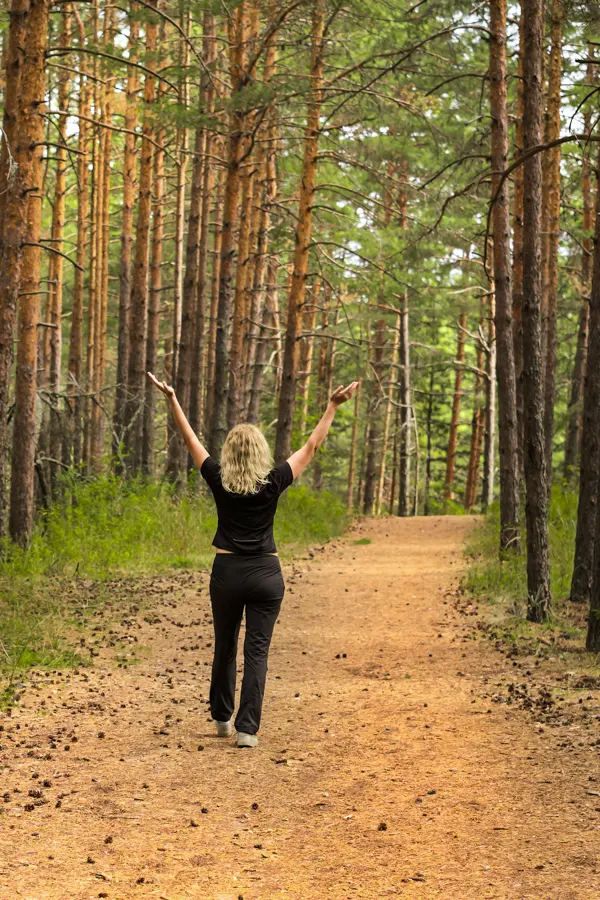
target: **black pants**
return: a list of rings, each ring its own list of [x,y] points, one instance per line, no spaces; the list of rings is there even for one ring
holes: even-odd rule
[[[218,721],[228,721],[233,714],[236,679],[236,656],[239,633],[244,607],[246,611],[246,633],[244,645],[244,670],[239,708],[235,721],[236,730],[254,735],[259,729],[266,678],[268,653],[274,627],[284,594],[284,584],[278,557],[266,554],[247,556],[228,554],[217,554],[211,571],[210,590],[215,637],[210,696],[211,717]]]

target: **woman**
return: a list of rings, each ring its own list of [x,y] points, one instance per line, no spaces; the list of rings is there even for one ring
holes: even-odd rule
[[[238,747],[256,747],[266,679],[268,651],[284,593],[284,584],[273,534],[273,522],[279,497],[304,470],[327,435],[339,406],[353,396],[358,383],[353,381],[347,388],[338,387],[331,397],[325,412],[305,444],[285,462],[273,467],[267,440],[258,428],[249,424],[239,424],[230,431],[223,445],[220,465],[214,460],[196,436],[178,402],[172,387],[157,380],[150,371],[147,376],[167,396],[175,423],[185,441],[193,461],[213,492],[218,514],[218,526],[213,542],[216,552],[211,574],[210,589],[215,638],[210,694],[210,710],[220,737],[230,737],[233,733],[232,717],[234,706],[237,643],[244,607],[246,611],[246,634],[244,646],[244,670],[239,707],[235,722]]]

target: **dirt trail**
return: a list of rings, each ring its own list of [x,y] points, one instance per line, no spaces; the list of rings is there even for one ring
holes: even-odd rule
[[[351,900],[393,897],[462,900],[545,898],[568,900],[597,897],[600,889],[598,829],[600,798],[590,791],[589,775],[598,776],[598,757],[586,751],[559,754],[526,714],[489,702],[489,687],[512,663],[480,641],[469,640],[451,601],[463,565],[460,551],[474,519],[454,518],[365,521],[344,539],[287,568],[288,588],[272,649],[260,749],[240,752],[231,742],[216,740],[206,714],[211,635],[206,575],[195,577],[187,591],[157,593],[149,610],[129,613],[117,627],[152,648],[148,658],[129,668],[116,668],[108,648],[99,653],[95,668],[39,680],[0,732],[0,793],[9,792],[0,821],[0,900],[84,900],[88,898],[194,900]]]

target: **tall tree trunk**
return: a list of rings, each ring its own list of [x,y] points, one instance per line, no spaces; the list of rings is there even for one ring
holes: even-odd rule
[[[216,357],[216,348],[218,321],[218,310],[221,258],[222,234],[224,195],[227,173],[227,169],[223,168],[219,174],[216,195],[214,217],[214,232],[212,258],[213,262],[211,276],[210,311],[208,333],[207,366],[205,406],[206,411],[204,423],[206,432],[211,433],[213,416]]]
[[[412,410],[411,397],[410,352],[408,296],[404,293],[400,313],[399,359],[400,369],[400,423],[399,444],[399,482],[398,515],[404,517],[409,515],[411,472],[410,462],[412,438],[411,429]]]
[[[511,294],[510,223],[510,200],[506,180],[497,196],[501,175],[508,162],[508,125],[506,57],[506,0],[492,0],[490,8],[490,98],[492,121],[491,147],[492,165],[492,194],[495,200],[492,212],[493,258],[497,371],[491,375],[498,379],[500,484],[500,554],[508,548],[519,550],[519,478],[517,396],[515,360],[515,338],[513,334],[513,304]],[[515,259],[515,268],[519,269],[519,291],[518,304],[522,304],[522,245],[516,246],[517,228],[522,242],[522,225],[516,199],[515,202],[515,242],[515,255],[519,251],[520,259]]]
[[[348,512],[352,512],[354,508],[354,487],[356,467],[358,428],[359,422],[361,382],[360,380],[355,393],[354,406],[354,413],[352,425],[350,454],[348,470],[347,485],[347,508]]]
[[[199,249],[202,209],[204,168],[209,162],[204,157],[206,142],[206,130],[199,126],[195,135],[190,202],[187,219],[188,227],[186,250],[186,260],[181,317],[181,324],[175,383],[175,389],[180,404],[186,415],[189,413],[193,352],[195,344],[195,330],[198,294],[199,270]],[[185,463],[187,452],[184,442],[176,428],[171,427],[168,448],[167,472],[171,479],[176,480],[181,478],[186,468]]]
[[[576,602],[587,602],[591,599],[597,515],[598,483],[600,476],[600,190],[596,196],[592,283],[590,300],[588,360],[586,370],[583,400],[582,441],[579,493],[573,574],[571,584],[570,599]],[[600,153],[596,162],[600,166]],[[596,580],[595,589],[600,583]]]
[[[316,178],[323,72],[325,9],[325,0],[314,0],[311,39],[311,65],[310,69],[311,89],[308,103],[303,162],[300,184],[299,204],[291,288],[289,292],[281,390],[279,395],[278,416],[275,445],[275,462],[281,462],[290,455],[298,364],[298,334],[300,315],[305,293],[311,237]]]
[[[32,0],[26,19],[26,32],[23,37],[19,105],[16,129],[14,133],[15,161],[24,165],[20,180],[20,189],[27,191],[25,246],[23,253],[19,303],[18,334],[13,428],[18,440],[13,440],[11,478],[10,531],[12,539],[24,545],[30,540],[33,528],[34,512],[34,483],[37,374],[37,328],[39,316],[39,292],[40,288],[42,205],[42,160],[44,136],[45,58],[48,30],[49,0]],[[10,225],[10,221],[4,224],[4,236]],[[5,214],[10,217],[12,210],[5,208]]]
[[[62,460],[62,425],[60,407],[62,345],[63,278],[64,268],[63,251],[67,180],[68,151],[66,146],[70,81],[70,73],[67,69],[59,71],[58,84],[58,104],[61,112],[57,121],[59,145],[56,151],[55,187],[51,229],[51,247],[59,252],[51,254],[48,267],[49,311],[48,322],[52,326],[49,330],[49,366],[48,381],[50,410],[48,447],[51,460],[49,466],[52,490],[56,489],[56,480]],[[63,46],[68,47],[71,40],[71,12],[66,6],[62,11],[63,18],[61,40]]]
[[[247,312],[248,288],[250,269],[250,240],[254,194],[255,174],[256,169],[253,157],[248,157],[241,178],[242,185],[239,217],[240,221],[238,241],[238,252],[233,311],[229,374],[229,388],[227,398],[227,426],[233,428],[239,420],[243,398],[243,354],[245,331],[247,324]]]
[[[232,88],[232,108],[228,141],[228,159],[224,198],[221,243],[219,289],[216,329],[213,397],[211,415],[210,451],[215,456],[219,456],[227,431],[227,400],[229,380],[229,356],[231,345],[231,325],[234,297],[233,292],[234,248],[235,231],[238,220],[238,211],[240,187],[240,170],[244,145],[245,114],[243,108],[243,97],[249,76],[245,70],[246,62],[245,45],[249,19],[248,8],[250,0],[242,0],[229,20]]]
[[[549,579],[548,543],[548,499],[544,433],[544,368],[542,354],[541,287],[541,219],[542,189],[541,155],[537,153],[528,157],[524,164],[523,308],[523,334],[524,454],[526,494],[528,604],[528,619],[539,622],[547,618],[551,602]],[[542,110],[543,0],[528,0],[524,5],[524,54],[523,67],[524,89],[524,152],[542,143]]]
[[[544,207],[547,212],[547,259],[543,271],[546,276],[546,282],[543,286],[546,314],[545,335],[546,339],[544,419],[546,467],[548,490],[551,491],[552,475],[556,365],[558,270],[558,257],[560,233],[561,149],[558,145],[545,153],[546,170]],[[551,48],[548,78],[548,98],[546,140],[550,142],[560,138],[561,118],[562,47],[564,9],[561,0],[552,0],[551,15]]]
[[[116,388],[113,428],[113,453],[118,471],[122,471],[122,446],[124,442],[124,435],[123,431],[127,398],[127,383],[129,360],[130,342],[131,262],[132,256],[137,157],[135,132],[138,123],[137,104],[137,95],[139,88],[139,78],[138,69],[134,66],[128,66],[126,93],[125,128],[128,130],[124,138],[121,238],[119,278],[119,304]],[[135,5],[132,1],[130,8],[128,49],[130,58],[136,61],[136,50],[139,40],[139,23],[132,14],[135,10]]]
[[[495,460],[496,401],[497,346],[495,322],[496,314],[494,284],[490,279],[489,302],[488,331],[487,341],[488,345],[487,361],[486,398],[484,448],[484,465],[482,499],[482,507],[485,512],[494,500]]]
[[[382,375],[386,325],[385,320],[379,319],[375,327],[375,342],[371,376],[369,390],[368,409],[367,414],[368,428],[366,442],[366,454],[365,483],[363,501],[363,512],[368,515],[374,512],[376,499],[378,444],[380,429],[380,415],[379,402],[381,395],[381,379]]]
[[[203,150],[205,158],[203,169],[201,213],[198,258],[198,274],[194,339],[190,393],[190,423],[197,433],[203,429],[204,410],[206,355],[206,309],[209,280],[207,266],[210,230],[211,204],[214,181],[214,166],[211,158],[214,144],[213,133],[205,127]],[[216,33],[214,17],[209,9],[204,12],[203,35],[203,55],[207,68],[213,70],[216,59]],[[207,113],[212,114],[214,110],[215,93],[212,77],[204,76],[203,93]]]
[[[473,409],[471,432],[471,441],[466,485],[464,499],[464,507],[467,512],[471,512],[476,502],[480,462],[485,424],[484,391],[484,377],[483,373],[484,359],[484,350],[481,335],[484,324],[483,307],[480,313],[479,329],[480,335],[477,346],[476,368]]]
[[[432,452],[432,431],[433,409],[433,400],[435,373],[433,365],[430,369],[429,384],[426,419],[426,445],[427,453],[425,467],[424,509],[424,516],[429,515],[430,509],[430,496],[431,474]]]
[[[307,417],[314,345],[314,332],[321,288],[321,281],[317,279],[309,296],[305,301],[302,317],[302,334],[300,339],[299,360],[299,387],[298,406],[300,411],[299,428],[300,436],[305,433]]]
[[[446,463],[446,471],[444,487],[444,497],[451,500],[454,495],[454,488],[459,419],[462,394],[463,364],[465,353],[465,331],[467,323],[467,317],[465,313],[461,313],[458,325],[458,334],[456,360],[455,382]]]
[[[583,154],[582,173],[583,223],[584,233],[581,264],[581,287],[582,293],[576,349],[568,408],[568,422],[565,442],[564,479],[567,484],[573,483],[581,441],[581,423],[589,328],[589,301],[592,252],[593,208],[591,180],[590,150],[586,147]],[[584,112],[584,133],[588,136],[591,132],[591,112],[589,108]],[[588,82],[593,82],[593,66],[588,64],[587,77]],[[593,46],[588,48],[588,56],[592,57]]]
[[[145,397],[148,293],[147,289],[152,201],[152,181],[154,154],[153,139],[153,117],[152,108],[155,98],[155,76],[149,72],[145,76],[144,93],[145,111],[144,115],[141,150],[135,250],[132,278],[131,303],[131,335],[128,374],[128,401],[126,411],[126,446],[130,455],[128,463],[134,474],[141,470],[142,459],[143,409]],[[146,49],[150,60],[148,69],[154,65],[151,61],[156,48],[157,38],[157,22],[153,19],[146,24]]]
[[[517,493],[518,498],[518,483],[523,471],[523,435],[524,431],[523,400],[523,341],[522,318],[523,296],[523,239],[524,169],[522,165],[515,170],[514,179],[513,268],[512,313],[512,331],[514,354],[517,434],[517,458],[518,462]],[[517,110],[515,132],[515,140],[516,144],[515,159],[519,159],[524,147],[523,121],[524,105],[523,60],[524,56],[524,3],[522,3],[519,24],[519,41],[517,95]],[[506,513],[510,515],[512,500],[506,489],[503,497],[507,508]],[[500,462],[501,500],[502,506],[503,459]],[[519,527],[520,509],[517,501],[515,525]],[[515,535],[516,541],[510,545],[520,550],[518,530]],[[501,544],[505,541],[501,534]],[[507,537],[510,539],[510,529]],[[506,55],[504,48],[504,60]]]
[[[163,148],[166,138],[166,131],[162,129],[157,132],[154,159],[152,234],[152,241],[150,267],[146,350],[146,369],[155,373],[157,365],[160,321],[160,305],[162,285],[162,273],[164,226],[165,162],[165,153]],[[142,470],[147,476],[155,475],[154,451],[155,417],[157,391],[147,378],[145,384],[146,394],[144,408],[142,447]],[[161,33],[165,32],[162,24]]]
[[[386,461],[393,407],[393,401],[397,380],[397,368],[400,333],[402,318],[399,310],[395,326],[390,364],[383,432],[381,454],[381,459],[377,492],[376,513],[380,515],[382,508],[386,470]]]
[[[102,122],[108,126],[101,129],[99,138],[101,150],[100,180],[98,246],[97,259],[98,257],[97,276],[98,280],[97,295],[96,335],[94,339],[94,370],[91,438],[90,443],[93,467],[97,467],[103,453],[104,419],[102,396],[104,387],[106,367],[108,298],[110,216],[110,190],[113,132],[111,126],[115,77],[110,74],[110,70],[106,64],[103,70],[104,82],[102,93]],[[103,40],[105,48],[111,48],[114,39],[115,21],[115,9],[109,4],[105,7],[103,29]]]
[[[252,383],[248,411],[248,422],[255,424],[259,423],[260,404],[263,388],[266,360],[267,360],[268,341],[272,340],[274,334],[279,337],[278,317],[276,316],[277,306],[277,275],[278,263],[277,258],[269,258],[267,265],[265,302],[263,312],[261,328],[257,337],[257,346],[254,361]]]
[[[23,244],[26,239],[28,197],[38,175],[36,159],[41,149],[34,147],[39,132],[37,112],[33,106],[40,94],[40,83],[32,77],[32,60],[24,55],[23,50],[35,11],[28,0],[11,0],[8,42],[4,44],[6,73],[2,143],[0,155],[0,270],[2,274],[0,281],[0,535],[4,535],[7,523],[6,464],[8,457],[8,403],[9,399],[15,322],[22,274]]]

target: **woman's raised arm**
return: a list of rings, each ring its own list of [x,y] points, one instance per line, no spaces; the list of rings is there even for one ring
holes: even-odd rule
[[[291,455],[288,460],[295,480],[312,460],[317,450],[327,435],[340,405],[352,398],[358,386],[358,381],[354,381],[346,387],[339,386],[330,397],[326,410],[303,447]]]
[[[149,378],[158,389],[166,395],[172,412],[174,421],[186,444],[195,466],[199,469],[210,454],[199,440],[189,423],[178,401],[172,386],[166,384],[166,382],[160,382],[152,373],[148,372],[147,374]]]

